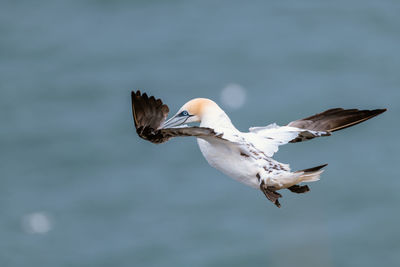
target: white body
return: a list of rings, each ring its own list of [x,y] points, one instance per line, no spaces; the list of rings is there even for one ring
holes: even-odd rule
[[[265,127],[251,128],[249,133],[242,133],[235,128],[228,117],[223,110],[216,106],[212,112],[207,113],[208,115],[203,116],[200,126],[212,128],[217,133],[222,134],[222,139],[211,137],[203,137],[197,139],[201,152],[209,164],[232,178],[251,187],[258,188],[262,180],[266,186],[272,186],[277,189],[287,188],[303,181],[315,181],[319,179],[319,172],[311,177],[304,177],[302,172],[290,172],[289,165],[280,163],[270,158],[278,149],[278,145],[286,143],[295,138],[301,130],[296,128],[284,126],[280,127],[273,125]]]
[[[207,140],[198,138],[198,144],[201,151],[203,155],[209,164],[213,167],[219,170],[225,174],[240,182],[255,188],[259,187],[259,183],[256,176],[259,170],[259,168],[254,161],[246,160],[241,156],[237,148],[227,146],[226,144],[211,139]]]
[[[309,182],[318,180],[322,170],[310,173],[306,173],[302,171],[296,172],[290,172],[289,165],[280,163],[272,159],[273,154],[278,150],[278,146],[285,144],[302,134],[306,134],[314,136],[320,136],[327,133],[306,130],[288,126],[279,127],[275,123],[265,127],[260,127],[250,128],[248,133],[244,133],[239,131],[234,127],[226,113],[214,102],[208,99],[193,99],[180,108],[177,114],[169,120],[164,123],[164,127],[178,126],[185,123],[196,122],[200,122],[200,127],[211,129],[214,133],[210,135],[199,135],[198,142],[201,151],[204,156],[210,165],[236,180],[252,187],[258,188],[261,185],[268,187],[272,187],[276,190],[293,186],[301,182]]]

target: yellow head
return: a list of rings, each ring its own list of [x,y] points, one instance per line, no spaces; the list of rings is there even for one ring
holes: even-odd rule
[[[170,128],[178,126],[186,123],[197,122],[201,122],[204,117],[209,114],[214,110],[220,110],[219,106],[213,101],[209,99],[203,98],[197,98],[189,101],[181,107],[177,113],[172,118],[165,122],[162,128]]]

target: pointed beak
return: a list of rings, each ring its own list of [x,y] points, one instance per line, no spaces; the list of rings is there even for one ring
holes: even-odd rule
[[[176,115],[169,119],[170,120],[165,121],[161,128],[173,128],[182,125],[187,121],[190,116],[180,116]]]

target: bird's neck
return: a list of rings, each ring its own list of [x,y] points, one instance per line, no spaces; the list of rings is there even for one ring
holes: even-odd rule
[[[206,127],[211,128],[216,130],[221,129],[232,129],[236,130],[235,126],[232,123],[230,119],[224,111],[220,109],[216,112],[211,113],[203,116],[200,125],[202,127]]]

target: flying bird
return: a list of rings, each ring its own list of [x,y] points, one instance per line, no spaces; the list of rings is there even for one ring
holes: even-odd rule
[[[133,117],[136,130],[140,137],[153,143],[163,143],[174,137],[189,136],[197,137],[197,141],[202,154],[210,165],[236,180],[254,188],[260,189],[268,199],[280,208],[279,198],[283,196],[277,191],[287,189],[295,193],[305,193],[310,190],[308,186],[301,183],[318,181],[326,164],[302,170],[292,171],[288,164],[281,163],[271,158],[281,145],[304,141],[317,137],[328,136],[333,132],[355,125],[374,117],[386,111],[386,109],[365,110],[334,108],[303,119],[295,120],[284,126],[279,126],[275,123],[261,127],[251,127],[248,132],[242,132],[235,128],[227,114],[212,100],[205,98],[192,99],[183,105],[174,116],[166,120],[170,109],[162,101],[139,91],[132,91],[131,96]],[[200,126],[188,126],[187,123],[199,122]]]

